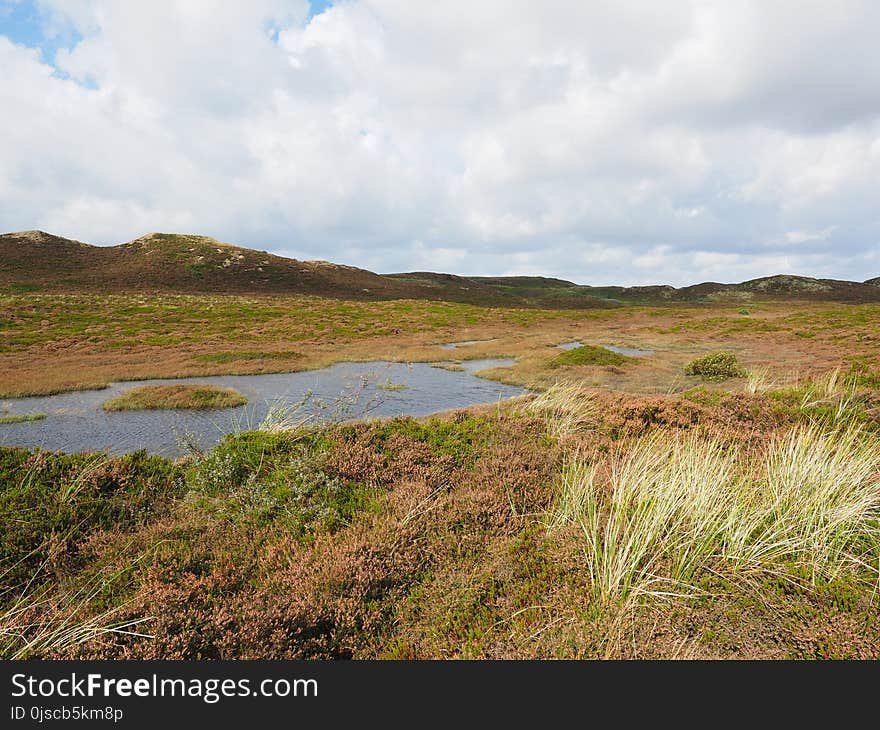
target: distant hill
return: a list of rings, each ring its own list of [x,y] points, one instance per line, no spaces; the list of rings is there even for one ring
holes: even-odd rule
[[[790,275],[777,275],[759,278],[736,284],[704,283],[675,290],[671,295],[673,299],[688,301],[708,299],[715,301],[739,299],[803,299],[857,302],[862,301],[879,301],[878,288],[868,283],[829,279],[819,279]]]
[[[404,294],[400,287],[378,275],[364,270],[322,262],[303,262],[220,242],[208,237],[154,233],[120,245],[107,247],[92,246],[38,231],[0,235],[0,283],[23,286],[34,285],[47,290],[169,290],[186,292],[287,293],[331,294],[340,296]]]
[[[880,301],[880,277],[863,283],[783,275],[760,278],[738,284],[704,283],[678,289],[665,285],[634,287],[598,287],[579,285],[562,279],[528,276],[500,277],[469,277],[429,272],[415,272],[381,275],[362,269],[321,261],[301,261],[224,243],[205,236],[155,233],[115,246],[96,246],[38,231],[0,234],[0,292],[145,291],[170,291],[186,293],[303,294],[346,299],[427,299],[500,306],[571,308],[609,307],[640,303],[733,301],[760,299],[807,299],[841,301]]]
[[[40,231],[26,231],[0,235],[0,291],[38,291],[57,292],[86,291],[116,292],[129,291],[169,291],[186,293],[303,294],[345,299],[426,299],[501,306],[554,306],[510,290],[473,279],[445,274],[380,275],[363,269],[322,261],[301,261],[224,243],[205,236],[159,233],[151,233],[127,243],[111,246],[95,246]],[[597,296],[583,295],[566,304],[575,307],[601,307],[614,305]]]

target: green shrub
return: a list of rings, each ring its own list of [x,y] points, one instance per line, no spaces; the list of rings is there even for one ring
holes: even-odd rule
[[[305,454],[278,465],[262,479],[254,472],[239,486],[230,492],[228,500],[223,506],[224,515],[234,519],[246,519],[260,525],[281,521],[289,533],[300,539],[310,537],[318,528],[334,531],[347,524],[368,502],[373,493],[368,487],[343,480],[325,470],[321,458],[310,454]]]
[[[203,498],[201,505],[231,520],[259,525],[281,522],[289,533],[298,538],[308,537],[318,528],[334,530],[347,523],[369,500],[372,494],[368,486],[356,484],[343,480],[325,470],[324,463],[327,440],[319,434],[308,435],[270,434],[259,432],[247,432],[228,437],[189,469],[186,482],[194,496]]]
[[[746,376],[746,370],[739,364],[735,355],[729,352],[715,352],[696,359],[689,363],[685,369],[685,374],[699,376],[705,380],[718,381],[730,378],[740,378]]]
[[[551,367],[556,367],[568,365],[598,365],[609,366],[622,365],[632,359],[607,349],[588,345],[583,345],[561,353],[550,362]]]
[[[254,475],[263,475],[280,463],[284,463],[308,450],[308,439],[301,440],[284,433],[267,433],[260,430],[228,435],[224,440],[200,459],[187,471],[186,480],[190,490],[210,497],[225,496]]]

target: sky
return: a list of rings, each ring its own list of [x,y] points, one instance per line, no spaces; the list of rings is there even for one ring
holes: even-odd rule
[[[546,275],[588,284],[732,282],[779,273],[863,280],[880,274],[880,4],[872,0],[602,1],[514,0],[321,0],[0,0],[0,231],[39,229],[99,245],[122,243],[152,231],[193,233],[301,259],[324,259],[380,271],[432,270],[469,275]]]

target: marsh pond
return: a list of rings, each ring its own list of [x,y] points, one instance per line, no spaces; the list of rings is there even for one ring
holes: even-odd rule
[[[0,424],[0,444],[65,452],[102,451],[117,455],[140,449],[170,457],[182,456],[189,449],[209,449],[229,433],[255,429],[269,421],[279,425],[334,421],[367,417],[419,416],[512,398],[530,391],[475,376],[477,370],[513,365],[513,360],[475,360],[462,362],[456,369],[444,369],[436,363],[394,363],[390,362],[342,363],[319,370],[290,373],[149,380],[114,383],[102,390],[78,391],[54,395],[0,400],[0,413],[10,417],[45,414],[43,419]],[[105,401],[142,385],[185,383],[206,383],[239,391],[249,400],[245,406],[215,410],[154,410],[107,412],[102,407]]]

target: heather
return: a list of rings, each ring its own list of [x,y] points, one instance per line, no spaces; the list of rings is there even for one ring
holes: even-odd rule
[[[5,656],[132,658],[577,658],[592,657],[860,658],[880,655],[880,622],[877,618],[879,458],[877,400],[874,391],[848,390],[829,379],[792,388],[738,393],[694,389],[683,394],[640,396],[561,382],[532,398],[424,419],[366,421],[314,428],[301,424],[231,435],[218,448],[174,462],[140,453],[124,457],[52,454],[11,449],[0,451],[0,507],[11,538],[3,540],[0,646]]]

